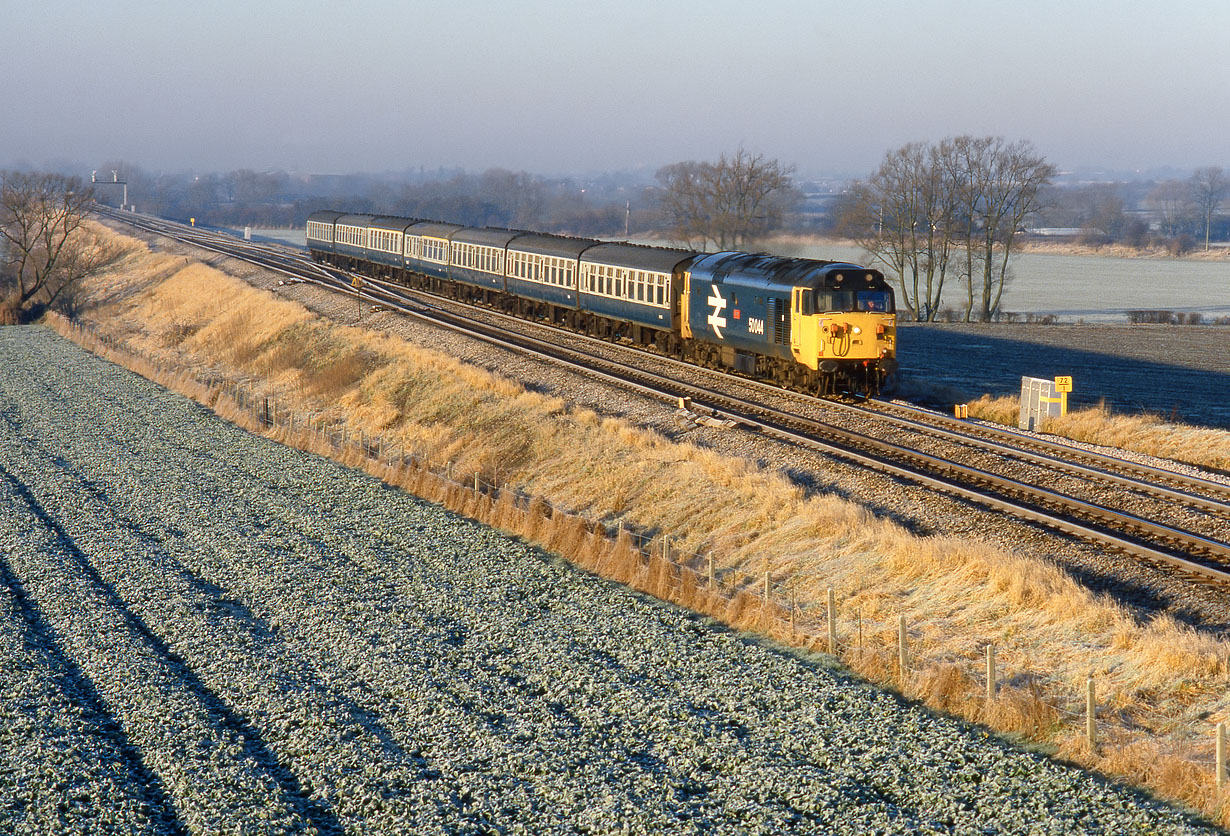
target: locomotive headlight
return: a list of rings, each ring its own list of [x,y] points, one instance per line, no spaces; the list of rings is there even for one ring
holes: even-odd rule
[[[861,328],[858,326],[853,326],[852,331],[855,335],[861,334]]]

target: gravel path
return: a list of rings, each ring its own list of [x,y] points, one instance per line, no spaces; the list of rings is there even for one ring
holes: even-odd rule
[[[327,462],[256,438],[213,418],[192,403],[83,353],[43,328],[0,328],[0,833],[523,833],[1214,832],[1132,792],[1002,745],[982,732],[911,707],[825,667],[758,644],[568,567],[518,543]]]

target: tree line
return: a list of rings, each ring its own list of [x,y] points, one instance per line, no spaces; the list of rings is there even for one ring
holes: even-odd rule
[[[1092,183],[1050,188],[1044,193],[1039,225],[1075,229],[1077,243],[1095,246],[1120,244],[1139,249],[1149,247],[1162,248],[1177,256],[1201,248],[1208,250],[1212,241],[1230,240],[1230,216],[1218,214],[1230,192],[1230,178],[1218,165],[1198,168],[1190,177],[1134,182]]]
[[[960,136],[935,143],[913,142],[887,154],[872,176],[853,185],[841,213],[841,229],[899,281],[898,307],[921,321],[931,321],[939,314],[945,293],[955,281],[962,289],[963,319],[992,320],[998,313],[1004,287],[1010,274],[1011,257],[1019,241],[1025,221],[1040,209],[1040,192],[1058,172],[1028,141],[1010,142],[1001,137]]]
[[[696,249],[756,249],[771,235],[787,231],[843,234],[858,243],[897,287],[901,313],[927,322],[950,310],[956,294],[964,321],[996,319],[1014,255],[1028,227],[1045,226],[1078,229],[1081,243],[1166,244],[1175,253],[1230,236],[1230,218],[1218,213],[1230,189],[1230,181],[1220,167],[1204,167],[1189,178],[1145,184],[1103,183],[1055,186],[1056,169],[1027,141],[1010,142],[1002,137],[960,136],[933,142],[913,142],[886,153],[876,170],[838,196],[817,226],[800,210],[803,199],[793,167],[741,147],[712,161],[683,161],[661,167],[651,176],[605,175],[582,178],[549,178],[497,168],[474,174],[458,170],[379,175],[302,176],[245,170],[203,175],[151,174],[123,162],[106,164],[144,212],[205,225],[298,227],[321,206],[337,206],[354,212],[439,219],[466,225],[529,229],[592,237],[665,239]],[[118,184],[91,184],[60,174],[4,172],[0,216],[0,320],[29,316],[31,311],[72,299],[71,287],[112,258],[81,223],[93,199],[118,204]],[[1148,207],[1153,221],[1127,211],[1128,203]]]
[[[101,170],[116,171],[118,179],[127,182],[130,198],[140,211],[186,222],[190,217],[207,226],[285,228],[302,227],[310,213],[324,207],[335,207],[357,213],[384,214],[443,220],[464,225],[538,229],[582,235],[621,235],[630,223],[646,227],[643,185],[611,178],[551,178],[496,167],[479,173],[443,169],[384,174],[296,175],[281,171],[259,172],[246,169],[201,174],[151,173],[124,162],[104,163]],[[96,186],[100,200],[118,206],[120,192],[103,181]]]

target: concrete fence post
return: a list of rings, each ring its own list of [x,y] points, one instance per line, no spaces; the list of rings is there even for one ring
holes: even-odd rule
[[[708,584],[711,589],[715,587],[714,557],[711,551],[708,556]]]

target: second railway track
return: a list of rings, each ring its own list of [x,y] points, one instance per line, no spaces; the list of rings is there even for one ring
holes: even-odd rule
[[[1230,487],[1217,481],[1144,465],[969,422],[957,422],[935,413],[880,401],[857,407],[818,399],[547,326],[363,277],[361,292],[350,287],[355,275],[317,265],[289,248],[247,244],[228,236],[146,218],[115,214],[117,220],[338,291],[465,334],[555,363],[661,400],[690,399],[693,408],[764,433],[906,479],[1103,546],[1177,569],[1186,575],[1221,583],[1230,582]],[[860,429],[843,426],[842,414],[855,416]],[[878,424],[882,430],[862,431]]]

